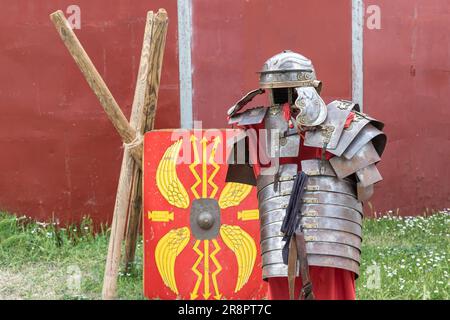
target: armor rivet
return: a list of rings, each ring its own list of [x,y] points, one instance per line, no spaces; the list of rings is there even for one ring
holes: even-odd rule
[[[280,138],[280,144],[281,146],[285,146],[287,143],[287,139],[285,137],[281,137],[283,138]]]

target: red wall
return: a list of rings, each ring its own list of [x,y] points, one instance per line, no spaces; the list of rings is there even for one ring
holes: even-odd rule
[[[258,76],[256,72],[261,70],[266,59],[286,49],[299,52],[312,60],[315,66],[317,74],[324,83],[323,94],[327,102],[339,97],[350,99],[351,92],[351,2],[347,0],[330,1],[326,0],[308,0],[304,1],[292,0],[279,1],[267,0],[235,1],[231,0],[193,1],[193,79],[194,95],[193,100],[194,110],[194,119],[203,121],[203,127],[222,127],[226,125],[226,110],[249,91],[258,87]],[[267,97],[256,100],[254,104],[267,104]]]
[[[2,0],[0,14],[0,151],[0,209],[30,215],[38,219],[47,220],[53,215],[65,220],[77,220],[84,214],[92,216],[96,221],[110,220],[113,208],[122,156],[121,141],[61,40],[49,18],[49,14],[59,9],[65,11],[68,6],[75,3],[81,7],[81,30],[76,30],[77,35],[127,117],[129,116],[138,69],[146,12],[163,7],[168,11],[170,22],[163,70],[157,127],[179,127],[179,111],[176,1],[134,1],[130,0],[56,1]]]
[[[0,209],[29,215],[44,221],[53,215],[65,221],[77,220],[86,213],[98,221],[110,221],[114,203],[122,152],[120,139],[60,39],[48,17],[51,12],[76,4],[81,7],[81,29],[76,32],[125,114],[129,115],[138,67],[146,12],[163,7],[168,11],[170,22],[162,76],[157,128],[179,127],[179,85],[176,0],[114,0],[78,1],[44,0],[0,0],[0,151]],[[378,185],[373,205],[377,212],[401,207],[401,214],[420,214],[424,208],[446,208],[450,202],[448,161],[450,154],[448,121],[450,55],[449,50],[449,2],[445,0],[366,0],[366,5],[377,4],[381,9],[381,30],[365,30],[364,38],[365,111],[385,121],[389,142],[380,167],[385,180]],[[337,98],[351,98],[351,0],[207,0],[193,0],[193,27],[192,50],[194,119],[204,121],[204,127],[221,127],[225,125],[225,111],[245,93],[258,85],[257,72],[268,57],[285,49],[297,51],[312,59],[319,77],[324,83],[323,95],[327,102]],[[266,103],[266,97],[260,97],[253,105]]]
[[[370,114],[385,121],[388,138],[387,148],[379,167],[385,180],[377,185],[373,204],[378,213],[399,208],[402,215],[420,214],[427,208],[436,208],[441,209],[450,207],[449,171],[450,145],[449,123],[450,111],[450,2],[446,0],[381,0],[373,2],[381,7],[382,21],[380,30],[366,30],[364,36],[365,111]]]

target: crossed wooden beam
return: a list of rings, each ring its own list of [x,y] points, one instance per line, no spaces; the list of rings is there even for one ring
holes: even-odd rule
[[[102,299],[115,299],[117,295],[117,282],[121,259],[122,243],[126,237],[124,264],[126,268],[130,268],[135,256],[135,251],[140,222],[142,214],[142,174],[143,134],[148,131],[153,130],[156,112],[161,73],[168,23],[167,12],[163,9],[159,9],[155,15],[152,10],[147,13],[146,23],[137,81],[129,123],[113,96],[73,31],[61,10],[51,13],[50,18],[64,43],[102,106],[107,115],[119,134],[124,144],[124,152],[117,192],[105,269],[102,295]]]

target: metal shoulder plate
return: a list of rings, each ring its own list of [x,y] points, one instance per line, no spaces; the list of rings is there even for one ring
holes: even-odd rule
[[[374,189],[373,185],[382,180],[381,176],[375,165],[380,161],[386,145],[387,139],[385,133],[381,130],[385,127],[383,123],[365,114],[360,112],[354,108],[353,111],[355,115],[349,126],[343,129],[337,144],[336,148],[326,147],[328,151],[336,156],[329,161],[337,176],[342,179],[351,175],[355,174],[357,181],[357,196],[359,201],[367,201],[373,194]]]
[[[337,156],[330,159],[330,163],[337,176],[340,178],[344,178],[349,176],[355,174],[357,181],[357,197],[359,201],[368,201],[373,194],[373,185],[382,180],[381,174],[379,172],[376,165],[380,160],[380,156],[377,149],[373,146],[373,140],[367,142],[356,152],[352,158],[348,159],[344,156],[337,157]]]
[[[298,156],[300,144],[300,137],[296,129],[289,128],[289,122],[285,119],[282,106],[271,106],[266,114],[264,127],[266,130],[266,149],[267,155],[271,158],[294,157]]]
[[[373,145],[369,140],[351,159],[347,159],[344,157],[334,157],[330,159],[330,163],[336,173],[337,176],[342,179],[354,173],[359,170],[376,163],[380,161],[381,159]]]
[[[265,90],[261,88],[260,88],[253,90],[248,93],[243,97],[234,105],[228,110],[227,115],[230,117],[232,117],[238,112],[246,105],[253,100],[254,97],[261,94],[265,92]]]
[[[264,119],[268,109],[267,107],[257,107],[245,111],[241,113],[237,114],[234,115],[229,118],[229,120],[228,124],[234,124],[240,126],[245,126],[258,124],[262,123],[263,119]]]
[[[355,107],[356,105],[350,102],[342,100],[337,100],[330,103],[327,107],[328,111],[326,120],[315,130],[306,132],[305,137],[304,145],[312,147],[322,148],[326,145],[328,150],[336,149],[345,125],[346,120],[351,112]]]
[[[326,145],[327,151],[339,157],[343,155],[350,160],[367,142],[372,141],[375,148],[381,157],[386,144],[386,136],[382,131],[385,124],[363,113],[359,112],[359,106],[349,101],[342,100],[338,100],[328,104],[328,116],[324,123],[315,130],[306,132],[305,139],[305,145],[315,147],[322,148]],[[345,128],[345,123],[351,111],[355,115],[349,126]]]

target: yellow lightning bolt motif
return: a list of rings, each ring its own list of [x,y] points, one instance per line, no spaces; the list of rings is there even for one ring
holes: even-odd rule
[[[202,279],[202,273],[198,270],[198,266],[204,257],[203,253],[198,249],[199,246],[201,241],[197,240],[194,245],[193,249],[198,255],[199,256],[197,260],[191,269],[197,276],[197,280],[193,291],[191,292],[190,297],[191,300],[195,300],[198,296],[198,292]]]
[[[196,182],[192,185],[191,190],[197,200],[201,197],[200,196],[196,190],[197,187],[201,182],[202,181],[200,177],[196,171],[195,168],[199,163],[200,165],[199,155],[196,143],[197,139],[195,135],[191,135],[190,142],[191,140],[194,157],[194,161],[193,163],[189,165],[189,168],[196,180]]]
[[[209,257],[210,259],[209,252],[209,240],[204,240],[204,293],[203,295],[205,299],[207,299],[211,296],[210,289],[210,284],[209,279],[210,281],[209,272]]]
[[[214,167],[214,171],[211,174],[208,180],[208,184],[209,183],[213,189],[213,190],[210,195],[210,198],[214,198],[217,193],[218,189],[218,187],[213,181],[215,177],[220,169],[220,167],[214,160],[218,145],[219,145],[221,141],[220,136],[217,136],[214,140],[214,144],[210,154],[209,163]]]
[[[208,141],[207,140],[204,136],[201,141],[202,147],[202,198],[207,198],[207,154],[206,145]]]
[[[215,250],[211,253],[210,257],[214,264],[216,268],[216,269],[212,274],[212,280],[214,288],[215,294],[214,298],[217,300],[220,300],[222,296],[219,291],[217,280],[217,276],[222,270],[222,268],[219,262],[216,257],[216,255],[221,249],[216,239],[213,239],[212,241],[215,248]]]

